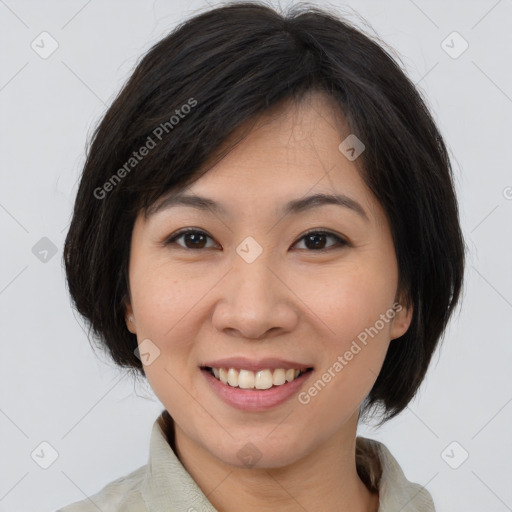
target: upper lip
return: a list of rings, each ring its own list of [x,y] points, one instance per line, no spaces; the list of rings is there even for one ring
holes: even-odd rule
[[[232,357],[230,358],[226,358],[208,361],[201,365],[201,367],[220,368],[225,368],[244,369],[254,371],[259,371],[267,369],[275,370],[276,369],[296,369],[305,370],[313,366],[293,361],[275,358],[250,359],[246,357]]]

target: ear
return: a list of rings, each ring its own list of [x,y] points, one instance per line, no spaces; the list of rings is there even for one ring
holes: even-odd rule
[[[131,333],[136,334],[136,326],[132,307],[130,301],[127,299],[124,304],[125,304],[125,321],[128,329]]]
[[[413,307],[412,303],[404,299],[400,300],[395,300],[394,308],[395,314],[392,323],[390,334],[392,340],[398,338],[407,332],[412,320],[413,312]]]

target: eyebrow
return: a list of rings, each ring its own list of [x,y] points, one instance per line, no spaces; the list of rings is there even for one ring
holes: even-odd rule
[[[284,204],[278,213],[285,215],[292,213],[300,213],[308,210],[326,205],[335,205],[352,210],[368,222],[370,220],[364,208],[355,200],[343,194],[330,194],[320,193],[292,200]],[[225,215],[229,212],[220,204],[209,198],[197,195],[175,194],[166,198],[159,203],[149,208],[147,212],[147,218],[152,216],[161,211],[180,206],[188,206],[199,210],[206,211],[210,210],[214,213]]]

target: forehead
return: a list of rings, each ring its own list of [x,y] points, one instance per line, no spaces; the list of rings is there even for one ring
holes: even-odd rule
[[[336,163],[341,164],[350,163],[338,149],[339,144],[351,132],[348,124],[333,99],[320,92],[310,92],[299,102],[288,99],[261,114],[255,119],[251,119],[234,131],[215,152],[212,159],[227,148],[229,152],[213,169],[217,177],[231,168],[242,168],[251,167],[259,163],[258,170],[252,174],[260,181],[264,178],[277,179],[280,171],[286,165],[293,167],[287,175],[291,177],[308,168],[311,168],[311,177],[318,177],[319,170],[325,175],[328,171],[327,165]],[[357,170],[354,164],[345,166],[349,172]],[[203,167],[208,168],[211,163],[209,159]]]
[[[226,148],[230,148],[223,158],[212,165],[214,158],[210,158],[198,172],[203,175],[183,191],[188,195],[208,197],[221,204],[225,211],[261,214],[282,211],[284,203],[315,194],[326,194],[342,196],[357,209],[357,204],[370,217],[376,215],[374,198],[361,177],[359,163],[348,159],[339,149],[339,145],[350,133],[350,129],[334,101],[321,93],[310,93],[299,103],[287,101],[242,126],[232,134],[216,152],[215,157]],[[170,206],[176,193],[169,193],[150,208],[150,214],[161,205]],[[231,144],[239,142],[231,149]]]

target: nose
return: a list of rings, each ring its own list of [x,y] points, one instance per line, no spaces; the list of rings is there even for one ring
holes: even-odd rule
[[[239,257],[235,258],[234,265],[219,285],[217,291],[219,295],[212,318],[213,325],[218,330],[230,335],[246,339],[259,340],[270,337],[278,336],[294,329],[298,322],[299,316],[294,294],[287,284],[285,273],[280,266],[275,264],[271,267],[267,257],[262,255],[254,261],[250,263]]]

